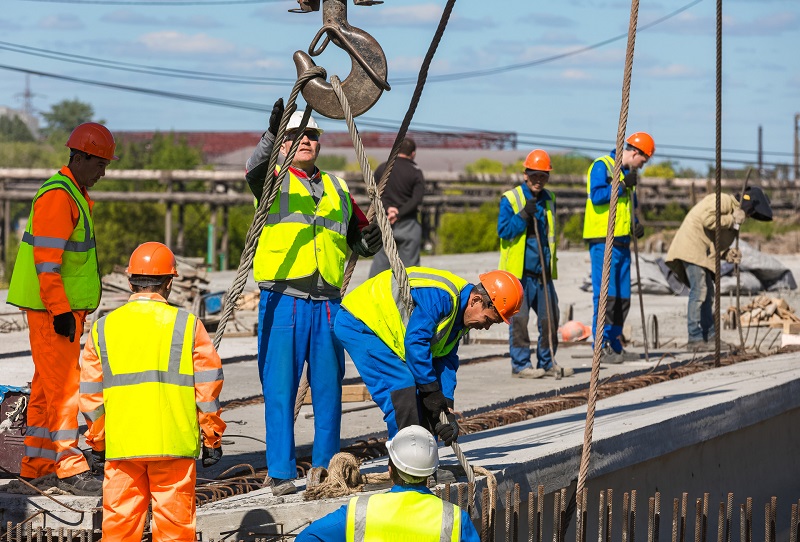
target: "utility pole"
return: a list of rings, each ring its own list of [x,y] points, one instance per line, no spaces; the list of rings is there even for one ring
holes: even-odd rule
[[[764,175],[763,164],[763,130],[760,124],[758,127],[758,165],[757,170],[759,179],[762,179]]]

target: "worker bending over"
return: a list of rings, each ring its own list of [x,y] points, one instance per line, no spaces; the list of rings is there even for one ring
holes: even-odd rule
[[[415,424],[431,428],[448,445],[457,439],[458,429],[452,410],[459,362],[457,353],[459,340],[470,329],[487,329],[498,322],[507,321],[520,309],[523,293],[519,280],[506,271],[493,271],[480,275],[480,284],[474,285],[447,271],[422,267],[409,267],[407,271],[414,306],[409,313],[398,295],[398,285],[390,269],[368,280],[345,296],[333,331],[347,350],[373,399],[383,411],[390,439],[401,429]],[[442,411],[448,416],[449,424],[439,422]]]
[[[709,194],[692,208],[683,221],[670,246],[666,260],[667,266],[675,272],[679,280],[690,288],[687,313],[688,333],[688,349],[695,351],[710,351],[715,349],[715,332],[713,314],[715,258],[716,201],[715,194]],[[740,264],[742,255],[738,249],[729,248],[739,234],[739,229],[747,216],[759,221],[771,221],[773,212],[766,194],[759,187],[747,187],[741,203],[734,197],[727,194],[721,194],[720,237],[721,256],[731,263]]]
[[[312,523],[296,537],[297,542],[342,542],[356,540],[367,542],[390,540],[428,541],[479,542],[479,536],[466,511],[433,495],[426,485],[427,478],[435,473],[439,462],[436,443],[432,435],[423,427],[412,425],[401,430],[386,444],[389,456],[389,474],[394,485],[388,493],[358,496],[351,498],[348,504]]]
[[[558,340],[557,332],[559,317],[558,300],[553,282],[557,278],[556,229],[556,198],[554,193],[544,188],[552,169],[550,157],[544,150],[536,149],[529,153],[524,162],[524,183],[503,194],[500,203],[497,229],[500,240],[500,269],[510,272],[521,281],[524,294],[519,312],[512,317],[509,324],[509,342],[513,377],[533,379],[545,376],[571,376],[575,371],[571,368],[558,366],[555,362]],[[531,361],[531,344],[528,329],[529,315],[532,308],[536,314],[539,336],[536,353],[537,363],[535,369]]]
[[[25,453],[21,465],[20,477],[29,480],[56,472],[59,488],[77,495],[100,495],[103,484],[91,476],[88,463],[78,447],[78,411],[80,339],[87,316],[98,307],[101,296],[101,285],[95,243],[95,232],[92,216],[93,202],[88,192],[105,174],[106,167],[118,157],[114,155],[116,145],[112,134],[105,126],[95,123],[84,123],[74,128],[65,145],[70,149],[69,163],[40,187],[34,199],[25,231],[21,241],[6,301],[26,311],[34,369],[26,420]]]
[[[284,140],[280,142],[282,155],[287,155],[295,137],[301,137],[299,146],[261,232],[253,264],[254,277],[261,291],[258,321],[258,365],[265,402],[266,460],[274,495],[283,495],[297,491],[292,481],[297,477],[294,432],[294,406],[304,365],[308,362],[308,374],[315,416],[312,467],[327,467],[332,456],[339,451],[341,419],[341,384],[344,373],[344,351],[331,330],[339,307],[345,266],[351,249],[361,256],[372,256],[382,247],[381,233],[376,223],[367,225],[367,220],[353,200],[344,181],[317,168],[315,164],[319,154],[321,129],[312,117],[302,133],[298,133],[303,112],[295,112],[290,118]],[[268,128],[247,163],[246,180],[257,200],[261,199],[267,177],[272,182],[279,171],[268,171],[268,164],[283,111],[283,99],[274,104]]]
[[[201,434],[203,466],[213,465],[222,457],[221,438],[226,425],[222,420],[219,396],[224,382],[221,361],[201,321],[193,314],[167,304],[173,279],[177,274],[175,258],[169,248],[157,241],[141,244],[132,254],[127,269],[132,294],[128,303],[94,322],[83,353],[80,406],[88,427],[85,434],[96,466],[104,464],[102,537],[104,542],[140,541],[151,500],[153,541],[195,541],[195,507],[196,459],[201,451]]]
[[[603,325],[601,362],[613,364],[640,359],[637,354],[629,353],[624,350],[621,341],[622,329],[630,307],[630,273],[631,255],[630,251],[631,235],[641,238],[644,234],[644,227],[636,220],[632,221],[632,213],[638,205],[635,193],[639,170],[655,152],[655,144],[653,138],[645,132],[637,132],[628,137],[623,151],[614,232],[606,314],[598,315],[611,194],[616,155],[614,149],[610,154],[597,158],[590,167],[587,176],[587,198],[584,221],[583,238],[588,242],[591,262],[593,302],[592,331],[595,338],[597,325]]]

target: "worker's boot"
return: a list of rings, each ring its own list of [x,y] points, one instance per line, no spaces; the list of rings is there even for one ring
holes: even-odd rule
[[[92,476],[90,471],[84,471],[84,472],[65,478],[58,480],[58,487],[62,490],[80,496],[102,496],[102,482]]]
[[[545,376],[545,370],[539,368],[527,367],[517,372],[512,372],[512,377],[516,378],[529,379],[536,379]]]
[[[544,376],[549,377],[557,377],[555,378],[568,377],[574,375],[574,369],[567,367],[562,367],[554,363],[553,363],[551,367],[545,371]]]
[[[272,492],[273,496],[282,496],[296,493],[297,489],[294,484],[292,479],[286,479],[270,478],[270,487],[272,488]]]
[[[623,358],[621,354],[614,351],[610,345],[606,343],[601,350],[599,358],[599,362],[603,364],[619,364],[623,362]]]

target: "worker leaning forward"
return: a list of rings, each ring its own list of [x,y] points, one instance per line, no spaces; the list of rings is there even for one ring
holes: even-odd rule
[[[583,237],[589,244],[593,299],[593,338],[600,318],[603,322],[603,342],[600,362],[605,363],[619,363],[626,361],[638,360],[640,356],[624,351],[621,340],[622,330],[630,305],[630,273],[631,255],[630,251],[631,233],[640,238],[644,235],[643,226],[636,220],[632,220],[632,212],[638,205],[635,190],[638,178],[638,171],[655,152],[655,142],[648,133],[638,132],[628,137],[623,152],[615,222],[607,306],[605,315],[598,315],[598,309],[601,287],[613,174],[615,165],[616,151],[596,159],[590,167],[587,176],[587,198],[584,221]]]
[[[308,374],[315,416],[312,467],[327,467],[332,456],[339,451],[341,418],[341,384],[344,373],[344,351],[331,330],[342,298],[340,292],[349,248],[361,256],[373,256],[383,246],[377,223],[369,224],[353,200],[344,181],[315,167],[320,148],[319,138],[323,131],[311,117],[301,137],[299,146],[261,233],[253,265],[255,278],[261,290],[258,327],[258,363],[265,401],[266,437],[267,442],[266,459],[274,495],[281,495],[297,491],[292,481],[297,476],[294,437],[294,405],[304,365],[308,361]],[[247,163],[246,180],[257,199],[261,199],[267,175],[272,179],[277,172],[266,171],[283,109],[283,100],[279,99],[273,108],[269,126]],[[289,120],[286,138],[280,143],[283,156],[287,154],[297,133],[303,112],[295,112]]]
[[[191,313],[167,304],[176,270],[175,257],[168,247],[155,241],[141,244],[132,254],[127,270],[132,294],[128,303],[95,321],[84,350],[80,386],[80,407],[89,428],[85,434],[96,465],[104,464],[102,537],[105,542],[140,541],[151,499],[153,541],[195,541],[195,507],[196,459],[200,453],[202,436],[202,459],[204,467],[212,465],[222,457],[221,438],[226,425],[222,420],[219,397],[223,384],[221,361],[202,322]]]
[[[386,540],[478,542],[479,536],[466,511],[433,495],[426,485],[428,476],[433,475],[437,470],[439,462],[437,446],[433,436],[421,426],[413,425],[400,430],[386,445],[389,456],[389,474],[394,485],[388,493],[357,496],[335,511],[315,521],[297,536],[297,542],[332,542]]]
[[[390,439],[401,429],[413,425],[422,425],[430,428],[449,445],[457,438],[458,430],[452,410],[459,362],[457,353],[459,340],[469,329],[487,329],[494,324],[509,320],[521,307],[523,292],[519,280],[506,271],[493,271],[480,275],[480,283],[475,285],[447,271],[422,267],[411,267],[407,270],[414,307],[409,314],[404,304],[397,296],[398,285],[390,269],[368,280],[345,296],[334,326],[335,334],[347,350],[373,399],[383,411]],[[451,423],[445,425],[439,421],[441,411],[446,414]]]
[[[556,227],[556,198],[554,193],[544,188],[552,169],[550,157],[544,150],[536,149],[529,153],[524,162],[524,183],[503,194],[500,203],[497,229],[500,240],[500,269],[510,272],[522,282],[524,294],[520,311],[511,318],[509,325],[509,342],[513,376],[517,378],[540,378],[544,376],[570,376],[575,373],[572,368],[558,366],[555,362],[558,341],[557,332],[559,316],[558,300],[553,282],[557,278]],[[537,363],[535,369],[531,361],[531,345],[528,327],[530,309],[536,313],[539,336],[536,353]]]
[[[674,271],[681,282],[690,288],[687,313],[688,335],[687,348],[691,351],[713,351],[715,347],[715,330],[713,317],[715,257],[716,194],[709,194],[694,206],[685,217],[670,246],[666,259],[667,266]],[[725,258],[728,262],[737,264],[741,263],[741,252],[736,248],[730,248],[739,233],[740,226],[747,216],[759,221],[771,221],[773,214],[769,199],[759,187],[746,187],[741,204],[733,195],[721,194],[720,207],[720,256]]]
[[[102,483],[92,477],[87,462],[78,447],[78,410],[80,338],[87,315],[99,306],[101,289],[92,212],[93,202],[87,191],[103,176],[111,160],[116,160],[114,137],[106,127],[96,123],[84,123],[74,129],[65,144],[70,150],[69,163],[40,187],[34,199],[26,228],[21,241],[9,289],[7,302],[26,310],[34,371],[28,408],[25,453],[21,466],[21,478],[30,479],[56,473],[60,489],[79,495],[100,495]]]

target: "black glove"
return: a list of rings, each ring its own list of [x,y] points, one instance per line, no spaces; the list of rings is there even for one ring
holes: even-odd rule
[[[637,239],[641,239],[644,235],[645,234],[643,225],[641,223],[637,222],[636,222],[634,226],[633,231],[634,234]]]
[[[69,338],[70,342],[74,342],[76,330],[76,321],[72,312],[67,312],[54,316],[53,326],[56,333],[65,337]]]
[[[104,473],[105,457],[105,450],[101,451],[97,451],[92,449],[91,452],[91,466],[93,472],[99,473]]]
[[[537,204],[535,197],[526,201],[526,203],[524,207],[524,211],[531,217],[535,216]]]
[[[376,222],[372,222],[361,230],[362,242],[366,247],[367,251],[372,254],[377,253],[383,246],[381,230]]]
[[[280,121],[283,115],[284,111],[284,104],[282,96],[274,104],[270,115],[269,122],[269,132],[274,136],[276,136],[279,128]]]
[[[202,448],[202,464],[204,468],[209,467],[217,463],[222,458],[223,454],[221,446],[216,448],[211,448],[204,446]]]
[[[452,412],[447,411],[446,415],[448,422],[447,424],[440,422],[436,423],[434,430],[435,434],[443,441],[445,445],[449,446],[458,439],[459,429],[455,416]]]
[[[420,392],[420,396],[423,407],[428,414],[433,425],[438,422],[440,412],[449,412],[448,407],[447,400],[441,390],[437,390],[430,392]]]
[[[638,181],[638,174],[637,170],[632,170],[624,176],[624,183],[627,188],[633,188],[637,185]]]

